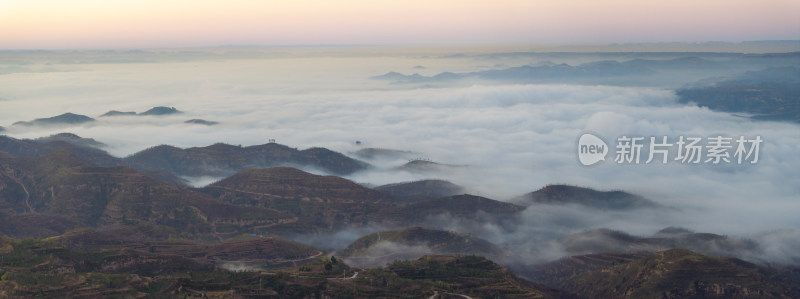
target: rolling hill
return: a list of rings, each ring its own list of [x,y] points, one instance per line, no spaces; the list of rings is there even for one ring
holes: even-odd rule
[[[378,211],[390,206],[391,198],[380,193],[340,177],[315,175],[297,169],[286,167],[275,167],[264,169],[246,169],[230,177],[201,189],[199,191],[229,203],[244,206],[260,207],[272,210],[278,210],[293,215],[297,220],[270,228],[272,232],[292,233],[311,232],[334,229],[352,225],[357,226],[366,225]]]
[[[571,204],[577,204],[600,209],[615,210],[622,210],[642,208],[657,208],[662,206],[643,197],[622,191],[599,191],[587,188],[565,185],[549,185],[538,190],[513,199],[512,202],[525,205],[540,204],[560,205]]]
[[[96,147],[96,140],[81,137],[70,133],[63,133],[37,140],[17,139],[5,136],[0,136],[0,151],[9,153],[16,156],[33,158],[49,154],[58,151],[66,151],[79,158],[94,165],[107,167],[114,166],[121,166],[126,165],[125,161],[112,156],[103,150]],[[148,170],[136,169],[147,175],[160,180],[166,182],[176,185],[183,185],[187,182],[185,180],[172,174],[159,169],[154,169]]]
[[[800,284],[791,273],[798,270],[766,267],[757,265],[733,258],[716,258],[681,249],[672,249],[642,256],[638,255],[594,255],[579,257],[574,257],[541,267],[539,273],[533,276],[545,278],[551,286],[573,291],[585,298],[796,298],[800,293]]]
[[[144,112],[139,113],[138,115],[162,115],[179,114],[184,112],[178,110],[174,107],[157,106],[150,109]]]
[[[509,271],[481,257],[469,256],[427,256],[414,261],[398,262],[383,268],[367,269],[356,269],[332,258],[320,258],[304,264],[266,271],[234,272],[215,267],[213,263],[173,254],[145,252],[122,247],[89,248],[69,247],[53,240],[19,240],[0,238],[0,250],[4,257],[0,262],[0,297],[93,298],[98,297],[133,298],[144,297],[173,298],[194,297],[223,298],[282,298],[419,298],[423,297],[446,298],[457,296],[520,298],[574,298],[568,293],[551,289],[518,278]],[[350,277],[343,279],[342,272]]]
[[[168,228],[149,225],[118,225],[95,229],[82,229],[74,230],[49,239],[73,248],[96,249],[121,247],[150,253],[176,255],[204,262],[210,261],[219,264],[227,262],[236,262],[242,265],[248,265],[254,269],[272,268],[310,261],[322,255],[325,252],[306,245],[273,236],[240,236],[220,241],[210,241],[167,238],[168,236],[179,232]]]
[[[394,260],[407,260],[416,259],[427,254],[455,254],[483,256],[493,260],[501,259],[508,253],[503,249],[485,240],[478,238],[453,232],[416,227],[402,229],[376,232],[360,238],[352,243],[348,247],[338,254],[346,258],[349,264],[364,267],[371,267],[382,266]]]
[[[271,225],[286,220],[289,215],[276,211],[250,207],[242,207],[221,202],[211,197],[153,179],[124,166],[100,167],[88,163],[65,151],[58,151],[38,158],[18,158],[7,154],[0,158],[0,188],[0,206],[5,214],[18,214],[53,215],[84,226],[92,227],[123,223],[135,223],[142,222],[158,224],[177,229],[186,235],[214,235],[237,234],[259,226]]]
[[[401,166],[396,167],[395,169],[405,171],[422,173],[429,172],[444,172],[453,171],[464,170],[468,169],[468,166],[462,165],[455,165],[439,163],[426,160],[417,159],[408,162]]]
[[[756,242],[746,239],[742,239],[709,233],[698,233],[683,229],[675,228],[666,228],[651,236],[635,236],[619,231],[607,229],[592,229],[576,233],[560,238],[557,242],[569,255],[578,255],[592,253],[645,253],[677,248],[690,250],[713,256],[722,256],[739,255],[746,253],[756,256],[762,249]]]
[[[312,148],[304,150],[299,150],[275,143],[243,147],[219,143],[205,147],[197,147],[184,149],[166,145],[161,145],[147,149],[124,158],[126,164],[139,170],[163,171],[178,176],[189,176],[193,177],[208,176],[225,177],[247,168],[263,168],[281,166],[309,167],[324,170],[334,174],[350,174],[357,171],[365,169],[370,165],[324,148]]]
[[[443,215],[460,219],[491,222],[503,220],[512,220],[524,207],[509,203],[502,202],[487,198],[478,196],[464,194],[460,195],[439,198],[410,204],[393,209],[387,209],[381,217],[392,223],[399,225],[417,225],[423,222],[429,217]]]
[[[106,145],[91,138],[83,138],[77,135],[70,133],[60,133],[52,135],[46,137],[36,138],[35,141],[42,143],[47,143],[57,141],[63,141],[80,147],[101,148],[106,146]]]
[[[387,277],[392,281],[394,277],[411,280],[412,283],[397,283],[396,288],[403,286],[407,287],[413,283],[422,283],[435,285],[432,292],[426,293],[445,298],[461,297],[466,298],[512,298],[573,298],[573,294],[548,288],[518,278],[508,270],[482,257],[472,256],[429,255],[413,261],[396,262],[381,269],[367,271],[366,275],[376,276],[380,278]],[[390,281],[386,283],[392,285]]]
[[[422,180],[412,182],[398,183],[379,186],[373,189],[390,196],[393,197],[395,202],[400,203],[411,203],[434,199],[442,197],[464,194],[465,189],[461,186],[456,185],[447,181],[439,180]]]

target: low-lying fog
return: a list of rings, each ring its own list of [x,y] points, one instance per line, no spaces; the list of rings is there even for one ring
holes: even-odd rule
[[[427,178],[445,179],[468,188],[477,195],[504,200],[559,182],[602,190],[621,189],[677,209],[666,212],[597,213],[579,208],[530,209],[524,213],[529,218],[518,231],[495,234],[489,241],[514,243],[532,236],[562,235],[590,228],[610,228],[647,236],[666,226],[681,226],[697,231],[756,238],[769,243],[767,256],[800,252],[797,230],[800,226],[800,129],[797,124],[780,122],[756,122],[734,115],[677,103],[673,89],[681,79],[687,84],[707,76],[701,72],[666,83],[655,79],[646,86],[505,83],[501,81],[442,84],[401,84],[369,78],[392,71],[430,76],[443,72],[462,73],[540,63],[535,56],[445,56],[461,51],[406,52],[390,48],[322,49],[242,51],[202,50],[184,53],[169,51],[161,54],[126,52],[95,54],[67,53],[13,53],[0,61],[0,124],[12,138],[34,138],[67,131],[104,142],[112,155],[125,156],[154,145],[167,144],[183,147],[204,146],[219,142],[247,145],[267,143],[268,139],[297,148],[319,146],[346,153],[369,147],[415,151],[431,161],[470,167],[441,173],[413,173],[390,169],[407,162],[406,158],[370,160],[378,168],[347,177],[354,181],[378,185]],[[695,136],[762,136],[758,164],[730,165],[689,165],[678,163],[617,166],[611,159],[591,168],[579,165],[576,155],[576,140],[582,131],[596,132],[612,144],[617,136]],[[99,121],[67,128],[23,128],[11,126],[13,122],[58,115],[67,112],[87,115]],[[109,110],[142,112],[154,106],[173,106],[186,113],[176,115],[97,117]],[[588,54],[552,62],[575,64],[602,59]],[[188,118],[220,122],[214,126],[183,124]],[[785,234],[763,234],[789,228]],[[214,178],[201,178],[203,183],[213,182]],[[708,76],[726,72],[717,70]]]

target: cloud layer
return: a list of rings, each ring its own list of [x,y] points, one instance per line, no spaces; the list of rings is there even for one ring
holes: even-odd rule
[[[108,144],[110,153],[121,157],[160,143],[184,147],[203,146],[219,142],[247,145],[266,143],[268,139],[299,148],[321,146],[348,154],[366,146],[414,151],[433,161],[470,167],[450,172],[419,173],[392,170],[406,159],[369,160],[378,168],[348,177],[354,181],[379,185],[428,178],[442,178],[467,187],[478,195],[504,200],[557,182],[605,190],[623,189],[677,209],[667,213],[600,213],[568,208],[529,209],[525,214],[525,228],[498,237],[523,239],[533,235],[549,238],[590,228],[606,227],[639,234],[651,234],[665,226],[680,226],[699,231],[750,237],[765,231],[800,228],[800,171],[800,131],[795,124],[754,121],[689,105],[678,104],[673,90],[657,87],[627,87],[548,84],[538,85],[481,84],[432,88],[421,86],[398,86],[367,79],[372,75],[424,65],[431,74],[447,71],[471,71],[492,63],[509,63],[508,59],[495,61],[392,56],[378,57],[354,54],[346,57],[317,56],[277,59],[233,59],[124,64],[81,64],[81,70],[52,73],[17,73],[0,75],[0,118],[9,135],[20,138],[34,138],[67,131]],[[581,167],[576,158],[576,140],[582,131],[594,131],[611,142],[621,135],[650,136],[761,136],[760,163],[753,165],[689,165],[681,164],[615,165],[610,159],[595,167]],[[160,105],[177,107],[186,114],[168,116],[104,117],[95,122],[66,129],[7,128],[12,122],[56,115],[67,111],[96,117],[109,110],[142,111]],[[764,238],[784,241],[767,249],[774,253],[797,249],[797,233],[773,233]],[[192,117],[221,122],[217,126],[203,126],[182,123]],[[198,178],[199,185],[215,178]]]

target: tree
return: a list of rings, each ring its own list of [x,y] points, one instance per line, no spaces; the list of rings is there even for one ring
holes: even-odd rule
[[[332,271],[333,268],[331,263],[326,263],[324,266],[325,270],[328,271]]]
[[[337,258],[336,260],[335,256],[331,256],[331,263],[333,264],[337,264]]]

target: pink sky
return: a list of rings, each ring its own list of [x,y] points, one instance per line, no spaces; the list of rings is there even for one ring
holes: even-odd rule
[[[413,0],[399,1],[377,0],[316,1],[306,0],[72,0],[0,0],[0,49],[73,48],[185,47],[238,44],[245,45],[374,44],[483,44],[653,42],[720,40],[724,41],[800,39],[800,0],[709,0],[637,1],[559,0],[431,1]]]

